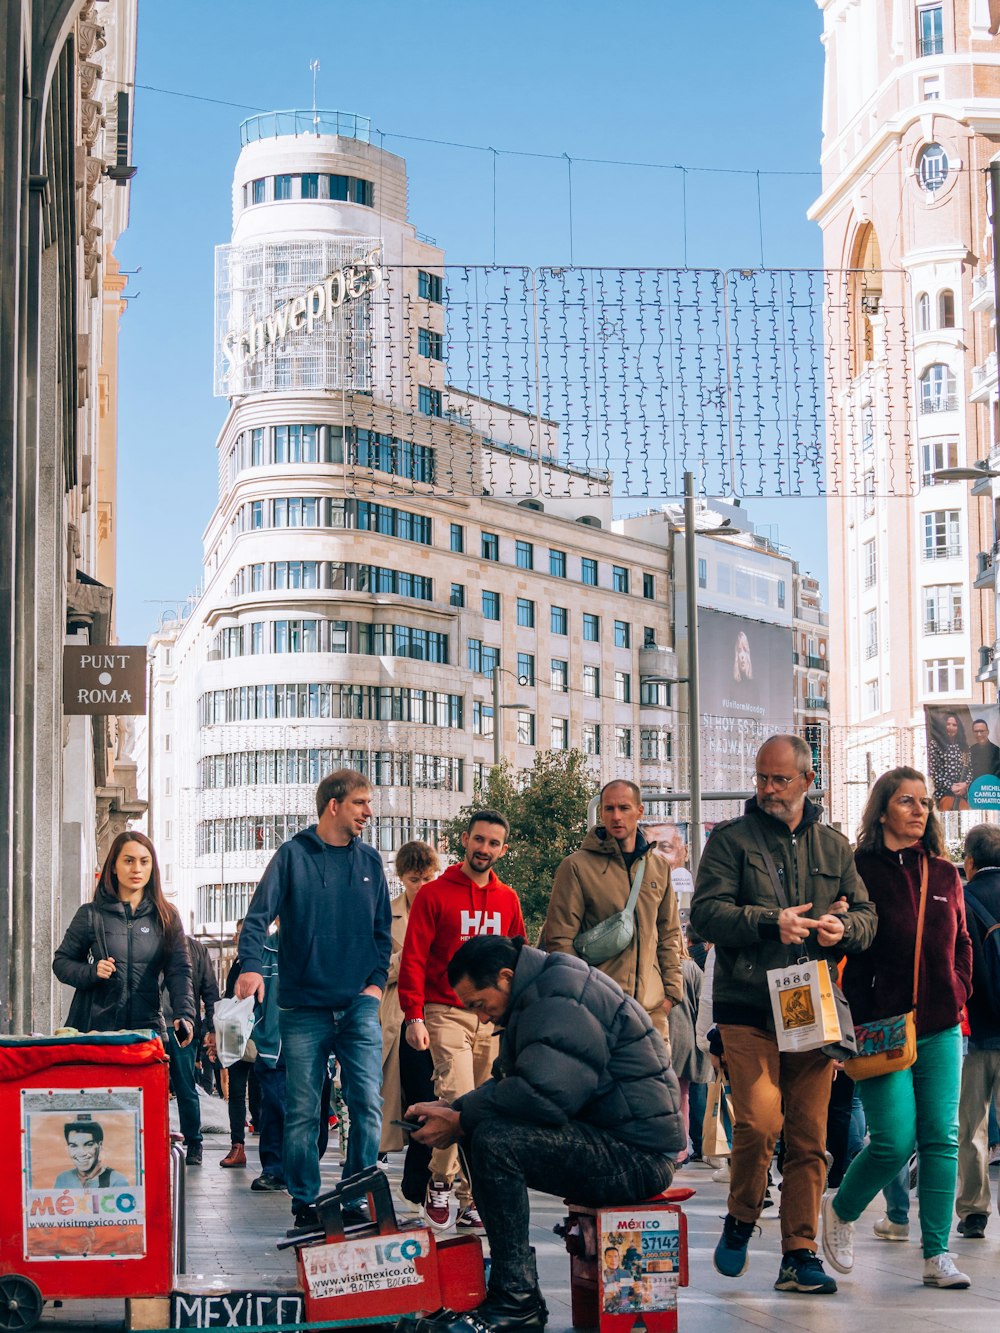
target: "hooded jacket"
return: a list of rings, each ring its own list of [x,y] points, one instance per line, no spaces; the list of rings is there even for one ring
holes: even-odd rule
[[[488,883],[481,887],[465,874],[460,863],[448,867],[438,878],[420,887],[410,909],[398,971],[398,998],[406,1020],[422,1018],[425,1004],[432,1003],[460,1008],[460,1001],[447,981],[447,966],[459,947],[469,939],[482,933],[513,937],[526,935],[526,930],[517,893],[491,870]]]
[[[879,913],[879,929],[871,948],[861,956],[848,958],[841,983],[856,1023],[891,1017],[913,1008],[913,978],[921,863],[927,854],[916,846],[897,851],[857,852],[856,866]],[[972,987],[972,945],[966,928],[963,892],[956,868],[944,858],[931,855],[928,859],[928,884],[918,983],[916,1029],[919,1038],[956,1026]]]
[[[179,918],[173,939],[165,939],[162,924],[151,897],[145,896],[134,910],[101,885],[92,902],[79,907],[53,959],[53,972],[60,981],[78,990],[71,1012],[93,1031],[151,1028],[165,1039],[166,1027],[160,1003],[161,974],[169,993],[173,1018],[184,1018],[194,1026],[195,1018],[191,966]],[[115,972],[106,981],[97,977],[96,962],[106,956],[115,959]]]
[[[984,867],[976,872],[965,888],[966,924],[972,947],[972,991],[967,1007],[971,1033],[969,1045],[971,1049],[1000,1049],[1000,1013],[993,1008],[985,981],[987,963],[984,948],[985,927],[968,903],[972,893],[994,922],[1000,922],[1000,868]]]
[[[685,996],[681,968],[682,945],[678,906],[667,860],[650,846],[639,829],[635,849],[647,862],[635,910],[635,930],[630,944],[621,954],[600,964],[600,970],[617,982],[625,993],[634,997],[649,1013],[661,1009],[665,997],[678,1004]],[[573,940],[580,935],[626,907],[638,859],[629,873],[618,841],[599,825],[589,830],[579,850],[565,858],[556,870],[544,928],[544,943],[549,952],[575,955]]]
[[[743,817],[715,826],[702,855],[691,910],[691,924],[697,933],[717,947],[713,984],[713,1021],[774,1031],[766,978],[767,970],[787,966],[802,950],[780,942],[778,919],[782,906],[775,893],[768,870],[753,833],[755,823],[778,869],[790,905],[813,904],[808,916],[818,919],[842,896],[848,903],[843,939],[833,948],[821,948],[812,934],[809,939],[809,957],[827,959],[836,968],[844,954],[859,954],[870,947],[876,931],[876,912],[857,873],[849,842],[839,832],[820,822],[820,807],[806,799],[801,820],[794,833],[787,825],[762,811],[751,797]]]
[[[264,945],[271,922],[280,915],[282,925],[278,935],[278,1003],[281,1008],[326,1008],[344,1011],[366,986],[385,987],[391,948],[391,917],[390,898],[380,855],[373,847],[354,836],[346,847],[329,850],[312,825],[284,842],[270,861],[249,906],[240,936],[238,957],[243,972],[265,973]]]
[[[681,1119],[679,1087],[664,1044],[644,1009],[612,980],[577,957],[542,952],[526,946],[521,949],[512,983],[509,1007],[501,1022],[500,1048],[491,1079],[454,1103],[468,1134],[489,1117],[500,1117],[553,1127],[579,1120],[645,1152],[674,1155],[687,1143]]]

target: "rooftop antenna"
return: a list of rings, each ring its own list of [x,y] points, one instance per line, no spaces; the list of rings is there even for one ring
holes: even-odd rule
[[[317,74],[320,68],[320,62],[317,58],[309,62],[309,67],[312,73],[313,87],[312,106],[314,131],[317,136],[319,135],[319,118],[317,112]]]

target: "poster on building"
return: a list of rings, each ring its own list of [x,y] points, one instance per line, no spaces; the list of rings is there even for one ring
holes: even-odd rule
[[[938,809],[944,813],[974,809],[1000,809],[1000,710],[996,706],[971,704],[925,705],[925,718],[928,786]]]
[[[28,1260],[69,1256],[108,1259],[141,1258],[146,1254],[145,1207],[142,1162],[142,1089],[136,1088],[68,1090],[21,1089],[21,1114],[24,1258]]]
[[[661,1209],[602,1210],[599,1258],[602,1312],[606,1315],[629,1315],[676,1311],[680,1269],[680,1225],[678,1215]]]
[[[791,628],[703,608],[699,609],[699,675],[701,696],[702,788],[706,791],[753,791],[756,751],[769,735],[793,731],[793,646]]]

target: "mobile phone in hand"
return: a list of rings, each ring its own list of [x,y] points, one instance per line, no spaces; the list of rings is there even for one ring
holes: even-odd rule
[[[401,1128],[404,1132],[411,1133],[424,1127],[422,1123],[416,1121],[400,1119],[393,1119],[390,1123],[395,1126]]]

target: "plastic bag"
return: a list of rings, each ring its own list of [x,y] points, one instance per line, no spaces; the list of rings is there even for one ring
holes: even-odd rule
[[[252,995],[241,1000],[233,999],[221,999],[216,1003],[214,1011],[214,1024],[218,1059],[223,1067],[228,1067],[243,1058],[255,1025],[255,1001]]]

